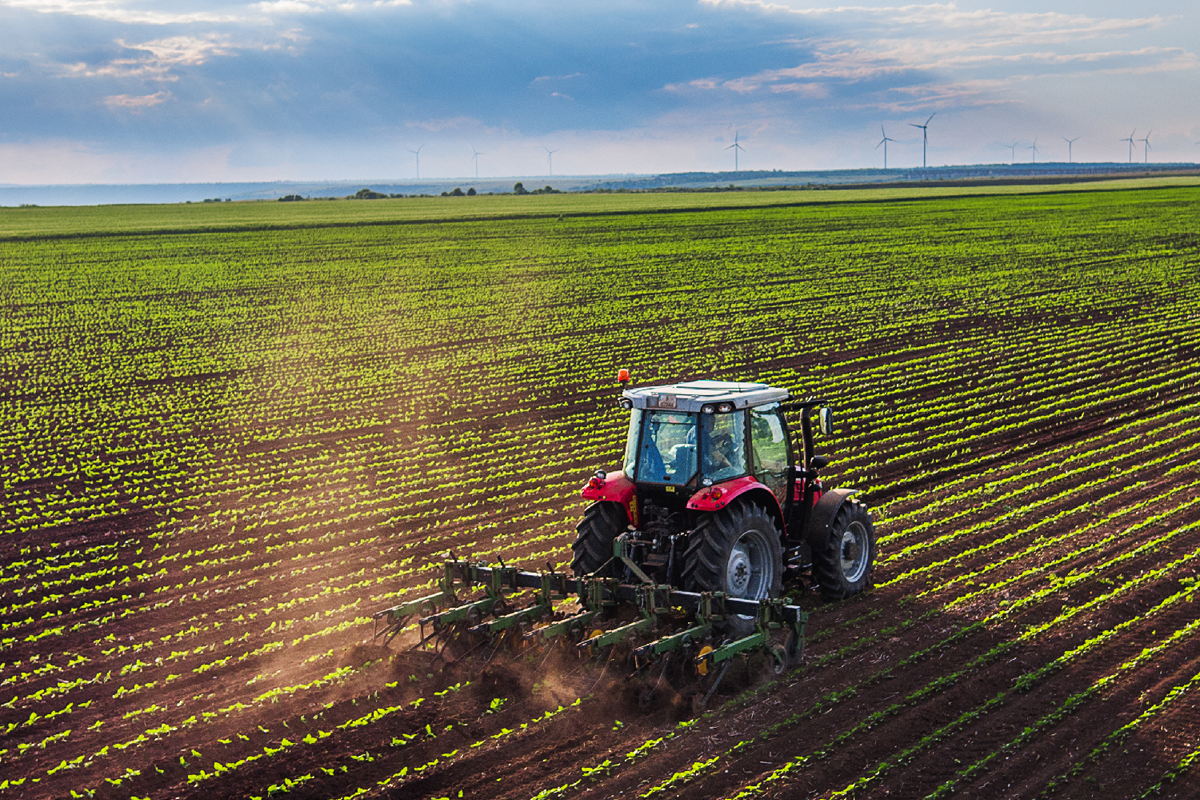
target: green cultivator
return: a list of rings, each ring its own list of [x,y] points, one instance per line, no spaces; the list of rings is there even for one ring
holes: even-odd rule
[[[807,614],[782,596],[785,583],[837,600],[859,594],[870,585],[876,546],[871,514],[849,488],[825,488],[818,473],[829,462],[815,451],[815,433],[832,434],[832,411],[816,400],[792,401],[789,391],[762,384],[702,381],[624,390],[619,405],[631,414],[621,472],[596,471],[581,494],[591,502],[577,526],[570,572],[533,572],[454,559],[445,563],[440,592],[376,613],[376,636],[389,642],[416,617],[421,635],[416,646],[449,663],[483,651],[489,660],[499,649],[553,651],[652,678],[642,689],[642,700],[655,696],[665,685],[698,687],[693,701],[702,708],[735,661],[763,664],[778,675],[801,656]],[[623,369],[618,379],[628,386],[629,374]]]
[[[542,660],[547,652],[574,653],[578,659],[602,662],[605,669],[621,670],[628,679],[640,675],[653,681],[643,686],[640,701],[647,702],[671,683],[676,689],[694,685],[702,690],[693,699],[693,707],[703,707],[735,660],[761,655],[759,662],[778,675],[799,659],[807,614],[784,599],[745,600],[716,592],[689,592],[649,581],[634,584],[607,577],[577,577],[549,569],[540,573],[455,559],[446,561],[439,591],[376,613],[376,638],[387,643],[416,618],[421,636],[415,646],[451,663],[477,653],[488,658],[501,648],[518,654],[528,652]],[[624,535],[617,540],[618,557],[630,546]]]

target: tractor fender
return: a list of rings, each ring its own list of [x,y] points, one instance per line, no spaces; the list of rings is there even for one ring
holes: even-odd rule
[[[583,491],[579,493],[584,500],[603,501],[610,503],[619,503],[625,511],[625,516],[629,518],[629,522],[635,525],[641,522],[637,515],[637,485],[624,473],[610,473],[602,480],[590,479],[583,486]]]
[[[602,481],[598,481],[594,478],[585,483],[580,495],[585,499],[595,501],[610,501],[619,503],[629,509],[630,502],[636,495],[636,485],[624,472],[609,473]]]
[[[687,503],[687,509],[691,512],[713,512],[727,507],[740,498],[752,499],[764,506],[769,514],[773,517],[781,532],[784,528],[782,510],[776,497],[766,486],[751,476],[744,476],[705,488],[693,495]]]
[[[815,547],[826,540],[839,510],[850,496],[860,492],[855,489],[831,489],[824,492],[811,513],[804,539],[811,545]]]

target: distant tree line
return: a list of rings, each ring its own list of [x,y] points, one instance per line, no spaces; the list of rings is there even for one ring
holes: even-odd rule
[[[355,200],[366,200],[412,198],[425,198],[435,196],[428,194],[390,194],[373,190],[366,186],[351,195],[347,195],[340,199]],[[513,188],[513,194],[520,195],[558,194],[562,192],[549,185],[531,191],[526,189],[522,182],[516,182]],[[465,192],[461,187],[457,187],[452,190],[440,192],[440,197],[473,197],[480,194],[475,188],[469,187]],[[315,198],[303,196],[295,193],[277,198],[281,202],[293,202],[311,200],[330,200],[339,199],[334,197],[321,197]],[[219,198],[203,202],[221,202]],[[487,192],[491,196],[494,192]]]
[[[543,188],[530,191],[525,188],[522,182],[517,182],[514,186],[513,193],[517,195],[528,195],[551,194],[561,193],[560,190],[553,189],[549,184]]]

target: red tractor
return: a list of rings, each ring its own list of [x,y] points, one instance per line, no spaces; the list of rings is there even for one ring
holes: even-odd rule
[[[841,599],[862,592],[870,583],[876,548],[874,527],[868,508],[853,496],[855,489],[824,489],[818,473],[828,460],[814,453],[814,420],[821,434],[832,434],[832,411],[816,401],[789,402],[789,391],[763,384],[701,380],[669,385],[624,389],[620,403],[631,415],[621,472],[597,472],[582,491],[583,497],[592,501],[577,529],[572,566],[575,575],[667,584],[689,592],[722,592],[728,597],[758,600],[780,596],[782,582],[804,576],[829,599]],[[627,557],[614,558],[614,541],[621,536]],[[795,437],[789,419],[798,420],[799,436]]]
[[[621,405],[631,413],[622,471],[595,473],[582,492],[590,501],[573,544],[572,575],[551,568],[538,572],[451,556],[433,593],[375,613],[376,637],[387,643],[416,619],[421,631],[415,649],[432,645],[433,661],[480,652],[490,656],[502,647],[527,655],[532,645],[541,650],[566,649],[606,665],[619,657],[630,675],[647,677],[639,703],[662,692],[664,686],[691,687],[693,709],[703,708],[734,661],[766,661],[777,676],[801,659],[807,613],[780,594],[784,581],[798,583],[804,576],[828,598],[841,599],[863,591],[871,582],[876,536],[868,509],[847,489],[824,489],[817,473],[828,462],[814,453],[813,424],[824,434],[832,434],[832,413],[818,401],[789,402],[789,391],[755,383],[696,381],[623,391]],[[794,440],[788,414],[798,421],[799,437]]]

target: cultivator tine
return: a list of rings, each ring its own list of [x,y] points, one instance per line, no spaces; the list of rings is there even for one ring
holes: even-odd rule
[[[540,573],[542,584],[541,592],[546,604],[552,605],[554,597],[566,598],[578,594],[578,587],[572,587],[572,579],[568,574],[556,572],[547,563],[547,571]]]
[[[611,595],[610,584],[615,585],[615,580],[607,578],[596,578],[585,581],[586,593],[581,593],[581,599],[589,610],[600,611],[616,605],[615,601],[609,599]]]
[[[420,598],[377,612],[372,616],[375,623],[373,639],[377,639],[381,636],[385,636],[384,647],[402,630],[413,615],[430,611],[436,609],[437,604],[447,599],[453,600],[453,596],[444,591],[440,591],[433,594]],[[379,621],[384,618],[387,620],[384,628],[381,632],[378,627]]]
[[[390,619],[399,618],[406,618],[429,608],[434,608],[438,604],[447,599],[453,599],[451,595],[443,590],[433,594],[393,607],[381,612],[377,612],[373,617],[378,618],[386,616]]]
[[[541,603],[498,617],[494,620],[481,623],[469,629],[473,633],[485,633],[491,637],[508,629],[537,620],[549,614],[551,610],[550,606]]]
[[[438,630],[454,623],[481,617],[490,612],[493,606],[498,602],[499,598],[494,596],[488,597],[421,618],[419,624],[423,627],[428,624]]]
[[[728,660],[742,653],[757,649],[763,649],[769,642],[768,632],[759,630],[750,635],[733,641],[716,648],[707,653],[697,655],[693,660],[697,667],[710,667]]]
[[[566,635],[574,630],[582,628],[593,622],[598,615],[596,611],[587,611],[549,624],[530,631],[524,635],[528,638],[538,637],[547,640],[556,637]]]
[[[643,705],[647,705],[653,698],[657,694],[665,679],[668,668],[671,662],[670,653],[662,659],[663,665],[657,679],[654,684],[644,696],[639,700]]]
[[[623,641],[636,633],[649,630],[654,626],[654,620],[650,617],[645,617],[635,622],[606,631],[600,633],[581,642],[576,646],[581,650],[586,649],[589,653],[594,653],[600,648]]]
[[[669,635],[634,649],[634,656],[638,663],[649,663],[660,655],[680,649],[690,642],[699,640],[705,637],[711,630],[710,625],[698,625],[673,634]]]
[[[707,707],[708,702],[716,691],[725,676],[732,662],[727,661],[715,678],[705,694],[702,696],[697,696],[693,702],[693,711],[696,713],[702,713]]]

